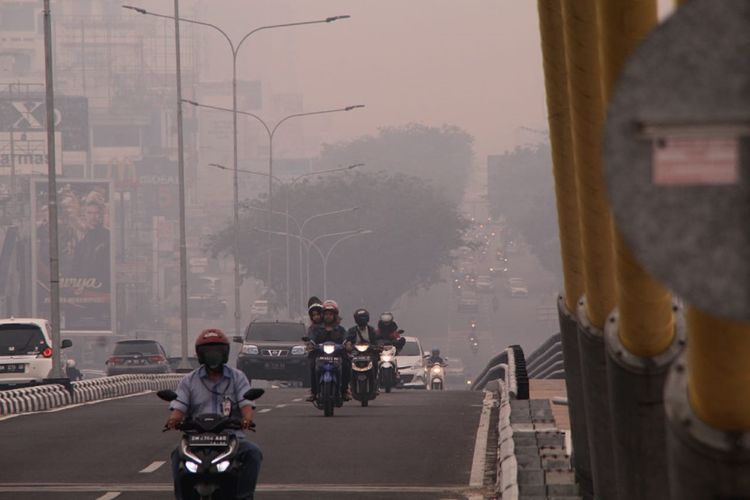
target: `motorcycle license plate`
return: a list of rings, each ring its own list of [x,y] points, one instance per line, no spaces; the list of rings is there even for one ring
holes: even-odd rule
[[[205,446],[209,447],[224,446],[228,445],[228,435],[218,434],[196,434],[188,436],[188,444],[191,446]]]
[[[370,362],[371,358],[367,356],[357,356],[353,358],[353,362],[357,362],[368,363]]]
[[[321,356],[317,359],[322,362],[329,363],[336,363],[339,359],[338,357],[334,356]]]

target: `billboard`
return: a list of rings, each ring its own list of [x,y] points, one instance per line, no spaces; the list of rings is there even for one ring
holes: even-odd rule
[[[113,256],[111,250],[113,246],[111,223],[113,219],[112,188],[109,181],[72,180],[65,179],[57,184],[58,227],[61,327],[64,332],[111,333],[114,314]],[[39,179],[32,182],[32,274],[33,281],[32,298],[34,315],[48,316],[50,302],[48,186],[47,181]]]

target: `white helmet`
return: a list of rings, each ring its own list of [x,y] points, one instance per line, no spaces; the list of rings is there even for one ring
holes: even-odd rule
[[[71,368],[75,367],[76,363],[74,359],[68,359],[66,362],[66,366],[70,368]]]

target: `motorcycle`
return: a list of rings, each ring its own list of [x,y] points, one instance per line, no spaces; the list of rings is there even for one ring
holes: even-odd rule
[[[470,339],[470,348],[472,352],[474,355],[478,354],[479,346],[478,341],[475,336]]]
[[[318,393],[317,397],[313,402],[316,408],[324,410],[324,416],[329,417],[334,416],[334,408],[343,406],[343,396],[340,389],[342,372],[342,355],[343,345],[332,342],[325,342],[321,344],[314,344],[309,337],[303,337],[302,340],[312,344],[314,350],[321,352],[315,359],[315,376],[318,381]]]
[[[236,459],[238,448],[238,438],[230,430],[241,430],[241,422],[238,418],[227,417],[217,414],[203,414],[184,421],[176,427],[183,432],[179,447],[179,481],[181,481],[183,494],[188,498],[198,497],[202,500],[235,498],[237,489],[237,475],[239,464]],[[250,389],[243,395],[244,399],[254,401],[264,394],[264,389]],[[171,390],[159,390],[156,395],[162,400],[171,401],[177,399],[177,394]]]
[[[376,367],[373,361],[373,354],[378,350],[366,342],[354,344],[355,352],[352,357],[352,377],[351,384],[352,396],[355,400],[360,401],[362,407],[367,407],[369,400],[375,400],[377,393],[377,384]]]
[[[444,365],[439,363],[433,363],[429,368],[429,386],[431,390],[444,390],[444,382],[445,378],[444,369]]]
[[[380,358],[378,368],[378,378],[380,387],[383,387],[386,393],[390,393],[393,387],[398,386],[399,378],[396,358],[397,350],[395,345],[384,345],[380,354]]]

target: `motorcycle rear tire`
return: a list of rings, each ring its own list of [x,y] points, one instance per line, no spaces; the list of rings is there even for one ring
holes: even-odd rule
[[[386,383],[385,388],[385,392],[387,393],[391,393],[391,387],[390,383]]]
[[[331,382],[323,384],[321,392],[323,408],[325,417],[332,417],[334,413],[333,395],[332,386]]]
[[[361,400],[361,406],[363,407],[367,407],[368,405],[368,400],[366,397]]]

